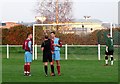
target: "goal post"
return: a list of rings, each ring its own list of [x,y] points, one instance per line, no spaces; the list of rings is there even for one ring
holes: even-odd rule
[[[111,22],[109,27],[110,31],[109,30],[111,37],[113,37],[113,28],[115,28],[115,24],[112,23]],[[98,42],[98,60],[101,60],[101,57],[100,50],[101,52],[100,47],[100,42]]]
[[[35,52],[35,27],[38,26],[64,26],[68,25],[66,26],[73,25],[81,25],[79,24],[71,24],[67,23],[69,24],[33,24],[33,60],[37,60],[37,55],[36,57],[37,53],[36,55],[37,52]],[[36,51],[37,51],[37,50],[36,49]]]
[[[110,23],[110,33],[111,37],[113,36],[112,33],[113,35],[112,31],[113,25],[114,24]]]
[[[35,28],[38,26],[64,26],[77,25],[82,25],[78,23],[79,24],[69,23],[67,24],[33,24],[33,60],[37,60],[37,45],[36,47],[34,46],[38,44],[35,44]],[[65,46],[65,58],[67,61],[68,57],[68,50],[67,52],[68,48],[67,43]],[[100,51],[100,44],[97,45],[98,49],[97,48],[98,54],[97,53],[98,56],[98,60],[101,60],[100,53],[101,49]],[[112,23],[110,23],[110,33],[112,37]]]
[[[36,57],[37,60],[37,56],[35,56],[35,28],[36,26],[63,26],[63,25],[72,25],[72,24],[33,24],[33,60],[35,60],[35,57]],[[77,25],[77,24],[76,24]],[[37,54],[36,55],[37,55]]]

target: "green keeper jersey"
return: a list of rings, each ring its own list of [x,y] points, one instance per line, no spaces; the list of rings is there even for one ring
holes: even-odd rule
[[[110,37],[111,38],[107,38],[106,42],[106,46],[108,46],[108,49],[109,51],[114,50],[113,39]]]

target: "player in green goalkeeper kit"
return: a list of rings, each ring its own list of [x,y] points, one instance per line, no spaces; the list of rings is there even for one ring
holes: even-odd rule
[[[110,58],[111,64],[112,66],[113,64],[114,58],[113,57],[114,49],[113,40],[111,36],[109,35],[111,34],[107,34],[106,44],[105,57],[105,64],[107,67],[108,63],[108,56],[110,56],[111,60]]]

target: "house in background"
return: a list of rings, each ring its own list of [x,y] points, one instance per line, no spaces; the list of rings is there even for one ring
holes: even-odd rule
[[[66,33],[70,33],[68,32],[71,31],[73,33],[74,30],[74,33],[78,34],[81,33],[86,33],[84,34],[90,33],[96,30],[104,29],[104,27],[102,25],[102,21],[95,19],[87,19],[89,20],[84,19],[81,19],[77,20],[73,20],[73,22],[68,24],[72,24],[69,28],[68,30],[70,30],[68,31],[63,32]]]
[[[5,28],[10,29],[12,27],[22,25],[14,22],[6,22],[4,23],[0,23],[0,28]]]
[[[81,34],[81,33],[88,34],[96,30],[99,30],[104,29],[103,24],[102,26],[102,21],[101,21],[97,19],[86,18],[84,19],[76,19],[78,20],[75,19],[70,22],[67,22],[63,23],[64,24],[69,24],[69,27],[68,25],[62,26],[58,28],[60,32],[66,34],[70,33]],[[62,23],[61,23],[58,24],[62,24]]]

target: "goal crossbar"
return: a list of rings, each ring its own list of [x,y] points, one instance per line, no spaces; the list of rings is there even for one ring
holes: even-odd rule
[[[35,58],[34,53],[35,55],[35,48],[34,50],[35,44],[35,27],[38,26],[61,26],[59,25],[63,26],[68,25],[66,26],[73,25],[81,25],[81,23],[76,23],[78,24],[74,23],[69,23],[65,24],[59,23],[61,24],[33,24],[33,61]],[[113,33],[112,29],[113,25],[114,24],[110,23],[110,34],[112,38],[112,31]],[[98,56],[99,61],[100,59],[100,44],[98,44],[98,53],[99,51]]]
[[[62,23],[58,24],[33,24],[33,61],[35,58],[34,54],[35,56],[35,48],[34,50],[35,44],[35,27],[38,26],[63,26],[68,25],[66,26],[73,25],[81,25],[78,23],[76,24],[72,23],[62,24],[64,23],[60,24]]]

